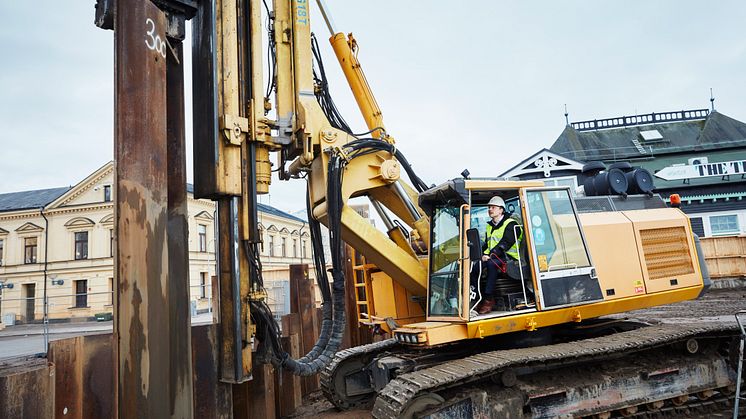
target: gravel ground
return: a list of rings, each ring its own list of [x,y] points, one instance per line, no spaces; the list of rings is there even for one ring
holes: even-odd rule
[[[633,311],[615,316],[641,320],[652,323],[690,323],[694,321],[709,322],[735,322],[734,314],[740,310],[746,310],[746,288],[739,288],[735,289],[713,289],[700,299],[651,308]],[[334,419],[371,418],[370,411],[357,410],[342,412],[337,411],[325,398],[320,391],[311,394],[304,399],[304,404],[290,417],[301,419],[309,418],[322,419]],[[729,417],[733,413],[725,412],[712,412],[713,417]]]

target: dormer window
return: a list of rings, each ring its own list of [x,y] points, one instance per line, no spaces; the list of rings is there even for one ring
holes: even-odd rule
[[[111,194],[111,185],[105,185],[103,186],[104,198],[104,202],[111,202],[112,199]]]

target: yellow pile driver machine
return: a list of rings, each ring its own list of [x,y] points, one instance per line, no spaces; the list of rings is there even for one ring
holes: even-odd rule
[[[376,418],[432,414],[436,417],[538,417],[604,415],[619,411],[633,413],[640,405],[659,410],[666,402],[685,403],[689,395],[719,390],[726,393],[733,383],[733,366],[723,354],[733,332],[715,327],[653,326],[598,317],[696,298],[709,286],[703,260],[687,217],[650,192],[649,174],[612,169],[588,173],[585,198],[575,198],[569,188],[547,187],[540,181],[456,178],[432,187],[421,180],[399,150],[362,71],[356,38],[337,32],[323,0],[316,1],[331,35],[329,40],[368,128],[359,134],[349,127],[333,102],[316,36],[311,32],[310,0],[273,0],[271,6],[261,0],[201,1],[192,24],[193,58],[195,196],[218,200],[220,231],[220,271],[223,380],[242,382],[250,377],[251,341],[260,346],[259,357],[301,375],[321,374],[325,394],[338,408],[372,406]],[[280,347],[277,326],[264,301],[256,205],[257,195],[269,192],[272,171],[282,180],[305,178],[316,274],[323,299],[324,319],[318,344],[301,359],[291,359]],[[480,316],[473,310],[481,297],[479,262],[487,202],[500,195],[516,220],[520,259],[497,285],[497,310]],[[382,271],[366,300],[382,307],[369,321],[387,331],[392,339],[338,352],[346,319],[344,313],[344,241]],[[355,197],[367,197],[384,222],[387,231],[378,230],[347,204]],[[329,228],[331,252],[331,285],[327,276],[319,222]],[[640,194],[625,193],[629,184]]]

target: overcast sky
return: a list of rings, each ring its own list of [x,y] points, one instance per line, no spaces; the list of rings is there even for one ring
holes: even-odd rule
[[[462,1],[326,0],[339,31],[353,32],[360,45],[359,58],[381,108],[389,132],[426,183],[440,183],[468,168],[474,176],[496,176],[542,148],[550,146],[564,128],[563,104],[567,103],[571,121],[653,112],[709,107],[709,89],[713,87],[718,111],[746,122],[746,35],[746,2],[740,1],[519,1]],[[0,0],[0,146],[1,152],[0,193],[74,185],[113,157],[113,33],[93,26],[94,0],[37,2]],[[361,117],[327,42],[328,31],[319,18],[311,23],[319,36],[336,103],[356,131],[364,131]],[[298,198],[303,183],[274,182],[271,197],[261,201],[291,212],[305,206]]]

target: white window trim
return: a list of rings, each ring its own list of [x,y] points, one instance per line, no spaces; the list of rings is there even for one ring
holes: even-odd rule
[[[742,226],[741,214],[734,212],[729,213],[720,213],[712,214],[707,216],[707,221],[711,236],[716,237],[721,236],[725,236],[742,234],[743,231]],[[732,231],[726,231],[715,233],[712,230],[712,218],[717,217],[723,217],[726,216],[736,216],[737,229]]]
[[[745,227],[746,229],[746,210],[732,210],[730,211],[722,211],[700,212],[687,214],[688,217],[698,217],[702,218],[703,223],[704,237],[717,237],[727,235],[739,234],[741,235],[746,234]],[[740,231],[736,233],[725,233],[713,235],[710,222],[710,216],[720,216],[722,215],[737,215]]]

